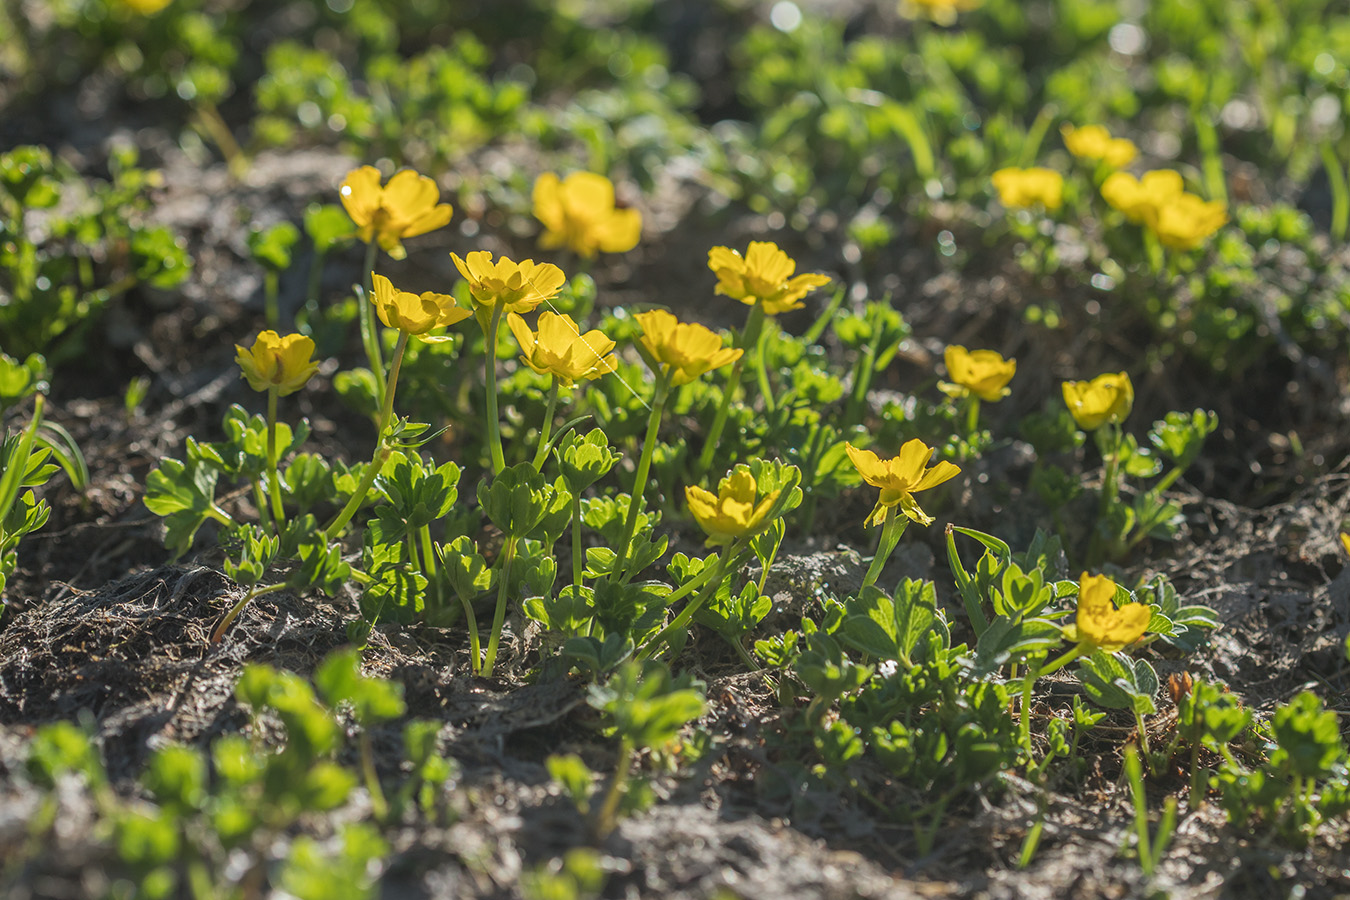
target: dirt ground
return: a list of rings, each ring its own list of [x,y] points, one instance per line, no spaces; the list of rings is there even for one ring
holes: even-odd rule
[[[224,644],[208,645],[206,635],[240,591],[219,573],[210,549],[178,565],[167,565],[158,523],[139,502],[145,475],[189,435],[212,438],[229,403],[256,403],[234,366],[234,343],[259,328],[261,282],[237,223],[298,219],[308,202],[327,198],[354,161],[326,151],[264,155],[239,184],[220,165],[201,168],[150,131],[138,137],[167,178],[156,216],[188,237],[197,273],[172,296],[128,296],[108,312],[105,343],[53,384],[52,418],[69,428],[87,455],[93,479],[89,491],[49,490],[53,519],[25,546],[0,629],[0,860],[22,845],[40,798],[20,778],[25,740],[40,723],[84,716],[94,729],[114,783],[125,791],[151,750],[169,740],[200,744],[245,724],[232,689],[244,663],[265,662],[308,674],[327,652],[343,644],[355,598],[316,599],[275,593],[252,604]],[[1044,840],[1028,869],[1015,867],[1023,838],[1038,815],[1038,791],[1009,778],[1003,791],[952,809],[932,853],[920,857],[911,833],[885,811],[906,797],[882,793],[880,808],[841,794],[782,791],[774,738],[787,725],[775,698],[716,647],[694,644],[684,660],[708,685],[709,711],[701,722],[716,742],[690,778],[660,781],[663,803],[622,823],[602,848],[611,872],[607,897],[746,898],[1129,897],[1147,893],[1137,864],[1121,855],[1131,820],[1117,750],[1132,721],[1110,718],[1084,784],[1046,799]],[[1188,536],[1137,567],[1169,573],[1186,600],[1215,607],[1224,625],[1184,667],[1223,680],[1265,713],[1311,684],[1350,711],[1350,670],[1341,649],[1350,626],[1350,579],[1335,533],[1350,511],[1350,478],[1343,469],[1345,409],[1316,407],[1317,397],[1269,405],[1302,370],[1289,360],[1220,391],[1177,405],[1177,382],[1143,378],[1139,390],[1140,422],[1166,409],[1212,404],[1224,425],[1189,481]],[[560,748],[575,750],[599,769],[614,759],[577,684],[527,683],[521,670],[488,680],[468,676],[464,634],[435,628],[381,626],[371,637],[366,670],[403,684],[411,716],[438,719],[447,751],[461,764],[458,782],[447,787],[459,819],[449,826],[399,832],[382,886],[385,897],[510,897],[523,871],[567,850],[582,829],[577,812],[549,782],[543,759]],[[915,333],[881,390],[898,390],[934,371],[933,338],[987,341],[1018,356],[1032,397],[1059,378],[1062,361],[1085,336],[1041,349],[1016,329],[1012,302],[1028,277],[1006,260],[976,272],[949,272],[910,250],[868,277],[908,285],[897,299]],[[1182,897],[1350,897],[1350,865],[1344,824],[1325,827],[1313,847],[1295,852],[1227,827],[1213,804],[1183,818],[1154,886]],[[748,214],[720,218],[710,230],[679,231],[674,189],[651,200],[650,220],[674,229],[630,262],[596,270],[603,303],[642,298],[716,323],[719,313],[680,277],[711,243],[767,236],[763,220]],[[98,896],[102,868],[89,838],[92,808],[79,792],[60,790],[56,840],[19,874],[0,866],[0,880],[12,898]],[[837,583],[859,574],[860,530],[842,513],[779,565]],[[318,390],[296,395],[321,447],[359,456],[369,450],[369,428]],[[448,284],[453,276],[446,250],[470,246],[461,235],[419,238],[410,259],[425,281]],[[896,572],[941,577],[940,529],[894,562]],[[803,269],[846,272],[824,233],[796,237]],[[153,379],[147,404],[128,417],[120,387],[140,373]],[[973,503],[952,519],[993,531],[1004,512]],[[375,734],[384,769],[398,765],[400,722]],[[810,608],[802,578],[783,578],[781,604]],[[328,267],[334,285],[355,279],[359,252]],[[303,286],[283,281],[282,310],[295,308]],[[1168,734],[1170,702],[1151,721],[1158,740]],[[1280,441],[1296,428],[1307,450],[1299,458]],[[1051,709],[1070,700],[1053,686],[1042,700]],[[1163,678],[1184,664],[1155,657]]]

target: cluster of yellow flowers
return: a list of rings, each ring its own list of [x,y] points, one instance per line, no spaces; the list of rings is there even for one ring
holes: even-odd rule
[[[1134,160],[1138,152],[1136,145],[1128,139],[1112,137],[1109,131],[1104,126],[1095,124],[1078,127],[1068,124],[1061,126],[1061,134],[1066,147],[1072,155],[1080,159],[1102,163],[1111,168],[1116,169],[1122,168]]]
[[[1112,173],[1102,184],[1101,193],[1107,203],[1124,214],[1126,219],[1150,229],[1166,247],[1181,250],[1195,250],[1228,221],[1226,204],[1216,201],[1206,201],[1199,196],[1185,191],[1183,177],[1174,170],[1152,170],[1137,178],[1125,172]]]
[[[1039,206],[1049,211],[1061,209],[1063,202],[1063,178],[1061,174],[1051,169],[1043,167],[1020,168],[1008,167],[994,172],[991,179],[999,195],[1000,201],[1007,208],[1033,208]]]

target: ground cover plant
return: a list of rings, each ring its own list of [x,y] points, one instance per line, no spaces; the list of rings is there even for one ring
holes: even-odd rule
[[[0,792],[0,886],[14,896],[216,897],[483,896],[488,897],[1339,896],[1349,891],[1350,488],[1346,485],[1349,177],[1350,9],[1328,2],[1043,0],[521,4],[68,0],[0,7]]]

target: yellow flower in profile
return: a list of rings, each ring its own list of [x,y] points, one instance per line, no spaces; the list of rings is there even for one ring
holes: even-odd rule
[[[416,294],[396,288],[387,277],[372,273],[373,294],[371,298],[379,318],[386,327],[397,329],[427,342],[449,341],[449,336],[429,336],[429,332],[437,328],[451,326],[471,316],[471,310],[458,306],[453,296],[431,292]]]
[[[451,252],[454,264],[469,284],[471,295],[480,312],[490,314],[496,306],[502,306],[505,313],[525,313],[533,311],[539,304],[554,297],[565,283],[565,275],[557,266],[547,263],[536,264],[531,258],[518,263],[504,256],[493,262],[489,251],[472,251],[463,258]]]
[[[983,0],[901,0],[899,7],[900,14],[909,18],[925,17],[940,25],[951,25],[956,21],[958,12],[966,11],[978,7]]]
[[[903,444],[898,456],[883,461],[872,451],[859,449],[846,442],[846,450],[850,459],[866,483],[882,490],[875,507],[865,522],[867,526],[883,523],[890,508],[898,506],[901,512],[912,521],[925,526],[934,521],[918,505],[911,494],[942,484],[960,473],[960,467],[944,460],[931,467],[926,466],[934,450],[917,438]]]
[[[318,369],[318,364],[311,359],[316,344],[308,337],[297,333],[283,336],[272,330],[264,330],[249,349],[236,344],[237,355],[236,360],[251,388],[260,392],[276,389],[280,397],[299,391]]]
[[[123,3],[137,13],[143,15],[152,15],[167,7],[172,0],[123,0]]]
[[[987,402],[995,402],[1010,394],[1007,385],[1016,372],[1016,359],[1006,359],[996,351],[990,350],[969,351],[960,345],[949,345],[944,352],[944,362],[953,384],[940,383],[939,387],[954,399],[972,394]]]
[[[532,197],[534,215],[547,229],[540,239],[541,246],[548,249],[566,246],[581,257],[592,258],[599,252],[623,253],[634,248],[639,241],[642,223],[640,211],[628,208],[616,208],[614,186],[606,176],[588,172],[575,172],[562,179],[552,173],[541,174],[534,185]]]
[[[1134,394],[1131,380],[1126,372],[1101,374],[1090,381],[1065,381],[1062,386],[1064,400],[1076,423],[1086,431],[1092,431],[1108,423],[1118,423],[1127,417],[1132,408]]]
[[[429,232],[447,224],[452,216],[452,207],[447,203],[439,203],[439,190],[434,180],[409,169],[398,171],[382,188],[379,170],[372,166],[364,166],[348,173],[341,184],[339,193],[342,204],[358,228],[357,235],[365,243],[377,242],[379,247],[395,259],[402,259],[406,254],[400,240]]]
[[[1228,221],[1226,204],[1217,201],[1209,202],[1194,194],[1182,193],[1159,207],[1151,224],[1152,229],[1165,246],[1180,250],[1192,250],[1197,248]]]
[[[1151,227],[1156,220],[1159,209],[1184,193],[1184,182],[1181,174],[1173,170],[1154,170],[1146,173],[1139,179],[1126,172],[1114,172],[1105,179],[1100,189],[1103,198],[1109,205],[1123,213],[1128,221]]]
[[[781,491],[774,491],[757,501],[758,485],[748,466],[740,465],[720,481],[717,495],[696,485],[685,488],[688,509],[699,525],[708,535],[707,546],[727,545],[738,538],[752,536],[762,530],[768,523],[768,515]]]
[[[1009,167],[994,172],[991,179],[1003,205],[1009,208],[1030,208],[1038,205],[1052,211],[1062,207],[1063,179],[1059,172],[1043,167],[1021,168]]]
[[[1130,163],[1137,155],[1137,146],[1131,141],[1124,138],[1113,138],[1105,127],[1100,125],[1089,125],[1078,127],[1065,123],[1060,129],[1065,145],[1073,156],[1083,159],[1104,162],[1112,168],[1121,168]]]
[[[829,283],[831,277],[817,273],[808,273],[792,276],[797,264],[773,242],[752,241],[744,258],[738,251],[722,246],[713,247],[708,253],[708,266],[719,279],[715,292],[750,305],[761,303],[765,314],[772,315],[804,307],[800,300],[811,290]]]
[[[553,375],[560,383],[571,386],[578,379],[592,380],[615,370],[614,357],[610,355],[616,344],[597,329],[582,334],[574,320],[568,315],[545,311],[539,315],[537,332],[531,330],[523,318],[513,312],[507,316],[508,325],[522,348],[522,358],[531,369],[540,374]]]
[[[1107,576],[1094,576],[1083,571],[1079,584],[1080,588],[1073,639],[1108,652],[1118,651],[1139,640],[1146,632],[1152,615],[1149,607],[1143,604],[1132,602],[1118,608],[1113,605],[1118,586]]]
[[[710,370],[729,364],[740,358],[744,350],[723,347],[723,337],[698,323],[682,323],[672,314],[663,310],[655,310],[634,315],[643,330],[640,340],[642,345],[661,368],[662,373],[670,376],[672,385],[679,386],[691,382]]]

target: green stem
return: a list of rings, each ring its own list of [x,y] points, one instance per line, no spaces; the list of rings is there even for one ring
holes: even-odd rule
[[[268,409],[267,460],[269,489],[275,533],[280,534],[284,527],[285,517],[278,466],[276,443],[277,409],[279,390],[274,386],[268,390]]]
[[[384,397],[378,425],[376,450],[371,462],[352,496],[333,522],[324,531],[325,542],[332,543],[356,512],[382,468],[382,464],[389,456],[390,448],[386,446],[384,433],[390,422],[398,377],[409,337],[407,332],[401,332],[387,380],[383,391]]]
[[[875,583],[908,524],[909,518],[898,513],[898,506],[890,506],[887,511],[879,538],[877,550],[863,580],[861,588],[865,588]]]
[[[556,374],[552,379],[544,420],[541,426],[538,445],[532,464],[536,471],[541,471],[546,455],[559,396],[560,388]]]
[[[501,441],[496,380],[496,355],[497,335],[505,304],[499,302],[493,308],[486,336],[485,357],[485,376],[487,396],[487,422],[489,438],[489,447],[494,475],[501,473],[505,467],[504,455]]]
[[[1201,769],[1199,765],[1199,758],[1201,742],[1192,740],[1191,745],[1191,767],[1190,790],[1188,801],[1188,810],[1193,811],[1199,808],[1204,796],[1204,787],[1201,782]]]
[[[1069,663],[1087,654],[1091,649],[1091,645],[1084,642],[1080,642],[1048,664],[1040,667],[1037,673],[1037,677],[1042,677],[1054,673]]]
[[[377,822],[382,822],[388,817],[389,807],[382,789],[374,763],[374,754],[368,728],[363,725],[360,740],[360,748],[363,773],[371,803],[371,812]]]
[[[1020,713],[1020,735],[1023,748],[1027,755],[1029,766],[1032,761],[1033,752],[1030,729],[1030,710],[1033,686],[1040,674],[1038,658],[1028,662],[1028,670],[1023,680]]]
[[[582,522],[581,513],[581,499],[579,495],[573,493],[572,500],[572,558],[573,584],[579,592],[583,584],[583,555],[581,526]]]
[[[755,369],[757,380],[764,406],[764,412],[766,416],[773,413],[776,407],[776,403],[767,367],[765,349],[769,334],[767,330],[762,330],[756,343],[755,358]]]
[[[592,837],[599,841],[608,836],[616,824],[616,816],[619,804],[626,792],[634,751],[634,747],[630,738],[622,736],[616,769],[601,805],[598,809],[591,824]]]
[[[1151,877],[1154,866],[1150,839],[1148,831],[1147,798],[1144,790],[1141,766],[1139,759],[1139,751],[1132,745],[1127,745],[1125,751],[1125,769],[1132,795],[1138,855],[1141,867],[1146,875]]]
[[[320,313],[319,297],[326,254],[316,248],[312,258],[307,280],[307,287],[305,308],[309,318],[309,329],[312,334],[314,329],[313,324],[314,318]]]
[[[757,347],[765,320],[763,304],[756,301],[750,312],[738,344],[745,351],[733,364],[726,381],[721,402],[712,425],[707,434],[704,445],[695,467],[695,476],[701,478],[707,471],[727,420],[730,406],[740,385],[746,357],[750,350]]]
[[[475,675],[481,674],[482,668],[482,659],[480,635],[473,606],[472,599],[460,595],[460,599],[464,612],[471,646],[472,662],[471,668]]]
[[[378,330],[373,294],[373,268],[378,251],[378,244],[373,241],[367,244],[363,267],[363,281],[366,295],[360,320],[360,329],[362,342],[371,371],[376,374],[384,371],[383,357]],[[382,408],[385,398],[385,388],[377,381],[377,402]]]
[[[844,288],[837,288],[829,303],[812,325],[803,336],[802,341],[804,346],[809,346],[816,343],[829,325],[842,303],[845,295]]]
[[[483,665],[483,674],[489,677],[492,675],[505,616],[508,585],[519,539],[515,537],[507,537],[502,553],[502,567],[500,575],[499,586],[491,633]]]
[[[659,428],[670,388],[670,375],[663,372],[658,374],[654,398],[644,439],[626,516],[623,538],[618,549],[611,577],[617,580],[622,573],[636,528],[638,516],[643,506],[643,499]]]
[[[712,577],[706,582],[698,595],[686,605],[673,620],[638,650],[636,657],[639,661],[649,658],[668,640],[669,636],[687,628],[693,617],[711,595],[717,590],[730,567],[731,559],[739,556],[749,543],[742,539],[730,546],[719,558],[714,567]],[[672,598],[667,598],[667,602],[673,602]]]
[[[1338,244],[1346,238],[1347,228],[1350,223],[1350,190],[1347,186],[1346,174],[1342,169],[1334,148],[1330,141],[1321,143],[1320,153],[1327,174],[1332,197],[1332,213],[1330,233]]]
[[[978,433],[978,423],[980,408],[980,398],[974,394],[970,394],[967,399],[966,414],[966,424],[967,440],[974,443]]]
[[[248,161],[220,113],[215,103],[208,99],[199,99],[197,109],[199,122],[224,156],[230,174],[237,179],[247,173]]]
[[[269,328],[277,329],[279,320],[278,296],[279,290],[279,276],[277,271],[269,267],[264,273],[264,289],[265,319]]]
[[[272,532],[271,518],[268,509],[268,502],[263,490],[261,482],[255,479],[250,479],[254,502],[258,511],[259,522],[264,531]]]
[[[234,605],[219,624],[213,631],[210,637],[210,643],[219,643],[223,637],[224,633],[232,623],[244,609],[250,601],[258,597],[285,589],[287,585],[285,581],[262,588],[255,588],[248,593]]]

